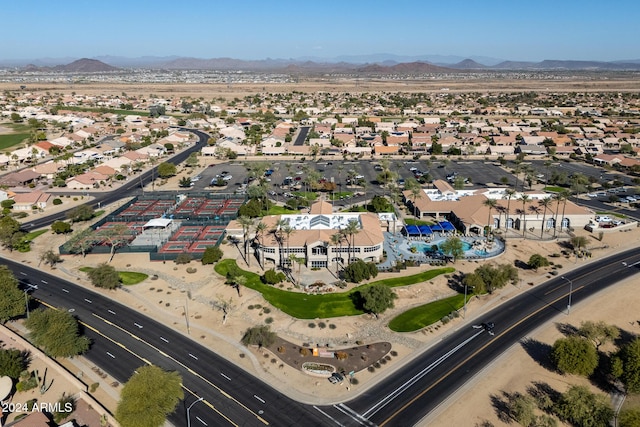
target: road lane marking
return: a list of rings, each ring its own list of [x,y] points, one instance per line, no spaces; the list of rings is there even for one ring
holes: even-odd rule
[[[222,395],[232,401],[245,410],[253,415],[261,422],[266,425],[269,425],[269,422],[253,411],[237,399],[230,395],[224,390],[215,384],[180,361],[169,355],[165,356],[181,366],[194,376],[202,380],[218,391]],[[159,353],[164,355],[165,353],[157,347],[150,343],[138,337],[124,328],[109,321],[97,314],[92,313],[93,316],[141,341]],[[134,356],[141,358],[140,356],[128,349]],[[104,336],[112,341],[114,341],[111,338]],[[99,332],[98,333],[103,336],[105,335]],[[213,406],[211,406],[212,410]]]
[[[385,425],[399,414],[405,410],[416,401],[459,369],[478,354],[484,350],[495,341],[525,321],[558,302],[565,299],[568,295],[568,293],[559,297],[547,304],[541,307],[514,324],[496,336],[446,373],[396,411],[381,423],[380,422],[379,427],[383,427]],[[585,287],[584,285],[572,290],[574,294]]]
[[[143,327],[143,326],[135,322],[134,321],[134,325],[140,329],[144,328]]]
[[[367,420],[363,421],[357,417],[355,417],[350,413],[351,412],[346,410],[350,408],[344,407],[344,408],[339,405],[333,405],[335,409],[339,410],[341,412],[349,417],[355,421],[359,424],[364,426],[366,425],[370,425],[372,426],[375,425]]]
[[[223,373],[221,371],[220,375],[229,381],[231,381],[231,378]]]
[[[42,279],[41,278],[41,282],[45,284],[48,284],[48,282]]]
[[[62,291],[66,293],[70,293],[69,292],[67,289],[63,288],[61,288]]]
[[[367,419],[374,415],[380,410],[400,395],[410,387],[458,351],[484,332],[484,329],[477,332],[473,335],[455,346],[455,347],[448,351],[433,362],[383,398],[361,415],[366,419]]]
[[[195,418],[199,421],[204,425],[207,426],[208,424],[199,417],[197,415]]]
[[[83,300],[86,301],[86,302],[91,304],[92,302],[92,301],[86,298]]]
[[[117,315],[116,314],[113,310],[108,310],[109,313],[113,315]]]
[[[257,400],[264,404],[266,403],[266,401],[260,397],[254,394],[253,397]]]
[[[111,358],[115,359],[116,357],[111,353],[107,351],[106,354],[110,356]]]
[[[161,336],[160,335],[160,339],[165,342],[168,343],[170,343],[168,342],[170,341],[165,338]]]
[[[202,402],[211,409],[227,421],[232,425],[236,427],[240,427],[230,419],[224,414],[218,410],[209,402],[205,399],[203,399]],[[196,398],[202,397],[198,395],[183,384],[181,384],[181,387]]]
[[[24,272],[20,272],[21,275],[27,276],[28,274]]]
[[[198,360],[198,357],[197,357],[191,353],[188,353],[190,357],[196,360]]]

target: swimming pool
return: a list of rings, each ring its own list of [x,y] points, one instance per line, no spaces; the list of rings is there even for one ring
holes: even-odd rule
[[[433,252],[432,246],[436,245],[437,246],[442,243],[444,242],[441,241],[439,242],[430,243],[420,242],[415,242],[411,244],[411,247],[415,247],[418,252]],[[473,249],[472,248],[471,244],[465,241],[462,241],[463,249],[464,253],[469,251]]]

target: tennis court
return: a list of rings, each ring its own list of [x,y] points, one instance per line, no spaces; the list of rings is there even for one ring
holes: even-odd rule
[[[187,251],[189,247],[190,243],[185,241],[169,241],[163,245],[159,251],[161,253],[182,253]]]
[[[197,240],[217,241],[224,231],[226,227],[222,226],[207,226],[197,235]]]
[[[170,238],[171,241],[191,241],[195,240],[202,231],[204,227],[200,226],[181,226]]]
[[[213,241],[196,241],[191,244],[188,249],[189,254],[190,253],[203,253],[209,247],[215,246],[217,242]]]

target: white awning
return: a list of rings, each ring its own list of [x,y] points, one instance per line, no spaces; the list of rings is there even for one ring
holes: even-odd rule
[[[143,227],[145,229],[154,227],[165,228],[173,222],[173,220],[172,219],[164,218],[155,218],[153,219],[148,221]]]

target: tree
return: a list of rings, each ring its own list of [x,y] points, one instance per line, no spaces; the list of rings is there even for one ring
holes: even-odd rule
[[[95,236],[91,228],[86,229],[75,232],[63,246],[69,253],[75,254],[80,253],[84,256],[86,256],[86,252],[94,245],[95,240]]]
[[[487,239],[488,237],[491,232],[493,224],[493,221],[491,221],[492,217],[491,212],[492,214],[492,210],[496,208],[498,204],[496,200],[487,198],[483,203],[484,206],[488,207],[488,213],[487,230],[486,235]]]
[[[349,242],[348,255],[348,262],[350,265],[352,259],[351,255],[351,251],[354,246],[354,239],[355,235],[359,233],[359,225],[358,221],[354,220],[349,220],[346,227],[343,231],[344,231],[345,235],[349,237],[348,242]]]
[[[67,311],[48,309],[39,309],[32,312],[29,317],[25,322],[25,326],[29,329],[32,342],[38,347],[42,349],[46,354],[52,357],[70,357],[84,353],[88,350],[90,343],[89,339],[80,335],[78,321]]]
[[[182,188],[187,188],[191,187],[192,182],[190,177],[184,177],[179,180],[179,187]]]
[[[56,234],[66,234],[71,232],[72,230],[71,226],[69,223],[62,221],[55,221],[51,226],[51,230]]]
[[[264,237],[267,231],[268,227],[264,222],[260,221],[255,225],[256,238],[257,237],[260,244],[260,253],[261,257],[260,261],[261,267],[264,271]]]
[[[609,325],[602,321],[595,322],[591,321],[581,322],[578,334],[590,341],[595,345],[596,349],[600,349],[600,346],[608,342],[612,342],[618,339],[620,335],[620,329],[614,325]]]
[[[158,176],[161,178],[168,178],[176,175],[177,171],[177,168],[175,164],[168,162],[164,162],[159,164],[157,168]]]
[[[624,384],[628,393],[640,393],[640,338],[636,338],[631,342],[623,346],[617,354],[613,357],[612,364],[614,367],[618,366],[618,369],[614,369],[613,375],[621,380]]]
[[[11,250],[13,250],[16,245],[16,235],[20,233],[20,223],[13,218],[9,216],[5,216],[0,219],[0,243],[5,247]]]
[[[266,284],[271,284],[271,285],[280,283],[286,280],[286,276],[281,272],[277,272],[272,268],[270,269],[265,271],[265,272],[261,277],[261,281]]]
[[[634,409],[628,409],[620,412],[618,423],[619,427],[636,427],[640,426],[640,410]]]
[[[125,384],[122,390],[115,415],[122,427],[159,427],[164,424],[167,416],[174,412],[180,400],[184,398],[184,393],[181,387],[182,379],[178,372],[168,372],[159,367],[151,365],[140,367]]]
[[[550,264],[546,257],[543,256],[539,254],[532,254],[528,262],[529,269],[530,268],[536,270],[541,267],[545,267],[550,265]]]
[[[250,258],[248,255],[248,248],[249,244],[248,239],[248,234],[253,224],[253,220],[246,216],[239,216],[236,221],[242,226],[243,232],[243,254],[248,266],[250,266]]]
[[[595,347],[587,340],[578,336],[571,336],[556,340],[553,346],[551,356],[558,370],[564,373],[586,376],[590,376],[595,370],[598,364],[598,354]]]
[[[53,267],[58,263],[62,261],[62,260],[59,254],[55,252],[51,249],[49,249],[41,254],[40,257],[40,262],[44,262],[46,266],[48,264],[52,267]]]
[[[219,247],[215,246],[210,246],[205,249],[201,261],[203,265],[213,264],[221,259],[223,255],[222,251]]]
[[[114,267],[105,263],[101,263],[96,267],[90,270],[89,270],[87,274],[93,285],[100,288],[109,289],[115,289],[120,286],[120,279],[118,273]]]
[[[21,373],[27,369],[30,357],[29,353],[26,351],[22,351],[15,349],[0,349],[0,377],[7,376],[15,380],[16,380],[20,377]]]
[[[370,205],[374,212],[378,213],[385,212],[393,212],[393,207],[389,201],[383,196],[377,195],[373,197]]]
[[[12,273],[6,265],[0,265],[0,295],[3,295],[0,299],[0,323],[5,323],[11,319],[26,313],[26,307],[25,296],[18,286],[18,282]]]
[[[110,257],[108,262],[111,262],[117,249],[127,245],[131,239],[132,232],[126,224],[122,223],[119,223],[112,227],[102,229],[96,234],[96,238],[106,243],[110,248]]]
[[[538,201],[538,204],[543,207],[544,207],[543,219],[542,220],[541,233],[540,237],[542,239],[545,226],[546,226],[545,222],[546,218],[547,209],[551,206],[553,199],[549,197],[548,197]]]
[[[421,186],[415,178],[408,178],[405,182],[405,189],[411,193],[413,209],[414,211],[414,216],[418,217],[417,213],[417,209],[416,202],[417,198],[421,196],[422,192]]]
[[[587,247],[586,246],[588,242],[587,238],[584,236],[573,236],[570,240],[570,244],[571,244],[574,250],[578,251],[585,247]]]
[[[359,291],[359,296],[362,302],[362,307],[366,312],[373,313],[378,319],[378,315],[390,308],[394,308],[394,300],[398,297],[389,287],[382,284],[374,284],[364,288]]]
[[[269,325],[264,325],[260,326],[252,327],[246,330],[241,340],[243,345],[257,345],[260,347],[266,347],[270,346],[275,342],[277,335],[276,333],[271,331]]]
[[[526,194],[521,194],[519,198],[519,199],[522,203],[522,211],[523,221],[521,225],[523,233],[523,237],[525,236],[526,230],[526,205],[530,200],[530,196]]]
[[[508,188],[507,188],[504,193],[503,199],[504,198],[508,199],[507,200],[507,211],[505,225],[505,230],[509,231],[508,230],[509,225],[510,205],[511,199],[515,197],[516,191],[512,189]],[[505,233],[505,238],[507,237],[508,233]]]
[[[354,262],[350,264],[344,269],[343,274],[345,280],[353,283],[358,283],[364,280],[368,280],[377,276],[378,270],[375,264],[370,262],[368,263],[359,259]]]
[[[592,427],[607,426],[613,417],[613,412],[605,396],[595,394],[590,392],[588,388],[584,386],[572,385],[561,397],[555,409],[558,416],[576,426]]]
[[[342,234],[339,232],[335,232],[337,233],[332,234],[330,238],[330,243],[332,247],[340,246],[340,250],[336,256],[334,258],[336,265],[336,278],[339,274],[339,266],[340,264],[339,259],[341,259],[342,255]]]
[[[457,237],[449,237],[442,243],[438,246],[443,253],[451,255],[453,257],[454,261],[459,259],[464,255],[464,251],[463,244],[462,240]]]
[[[198,155],[195,151],[188,156],[188,157],[185,162],[186,166],[191,167],[195,167],[197,166],[199,161],[198,159]]]
[[[74,223],[77,222],[91,220],[94,216],[94,210],[88,205],[80,205],[75,208],[67,212],[66,217]]]

